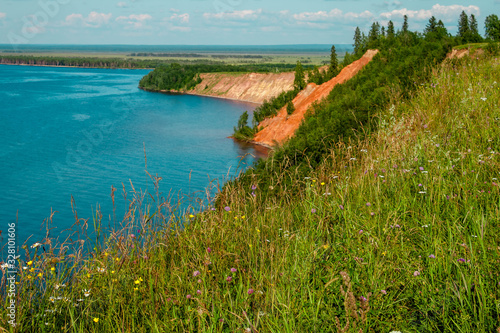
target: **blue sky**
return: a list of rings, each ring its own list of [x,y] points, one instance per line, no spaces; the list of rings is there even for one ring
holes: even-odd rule
[[[500,0],[450,1],[421,0],[417,1],[393,0],[306,0],[104,0],[0,0],[0,43],[5,44],[142,44],[165,45],[179,44],[190,45],[248,45],[352,43],[353,30],[358,26],[366,31],[374,20],[385,25],[390,19],[400,28],[403,14],[409,15],[410,29],[422,31],[431,15],[441,19],[452,33],[456,32],[459,15],[463,9],[469,14],[474,14],[478,20],[481,34],[484,28],[484,19],[491,14],[500,15]]]

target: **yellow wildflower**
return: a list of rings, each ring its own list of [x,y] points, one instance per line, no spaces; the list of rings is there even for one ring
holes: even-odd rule
[[[191,214],[189,216],[190,218],[194,218],[195,216]]]
[[[34,263],[31,261],[30,261],[26,264],[29,266],[30,266]]]
[[[240,218],[245,219],[247,217],[244,215]]]
[[[92,320],[96,323],[99,322],[99,318],[95,318]]]
[[[137,289],[135,286],[134,291],[138,291],[138,287]]]
[[[51,267],[51,271],[54,272],[55,270],[55,268],[53,267]]]
[[[322,182],[321,185],[324,186],[325,184],[325,182]]]

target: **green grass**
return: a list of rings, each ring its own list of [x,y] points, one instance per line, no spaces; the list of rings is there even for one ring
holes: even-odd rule
[[[91,239],[86,240],[94,249],[88,257],[77,251],[73,256],[50,249],[41,257],[41,248],[26,248],[27,259],[34,262],[20,273],[17,332],[359,332],[438,332],[495,332],[500,326],[500,192],[500,126],[500,64],[498,59],[480,57],[447,63],[434,73],[430,82],[420,88],[410,102],[402,102],[394,95],[394,105],[379,115],[379,130],[364,141],[339,143],[319,168],[304,179],[286,170],[274,171],[272,182],[276,195],[268,196],[256,177],[254,191],[238,182],[229,183],[218,195],[217,208],[165,221],[168,208],[161,196],[153,194],[148,201],[137,192],[129,195],[134,201],[121,227],[98,245]],[[290,192],[284,185],[291,180],[299,190]],[[7,318],[2,311],[0,325],[9,330]],[[153,223],[170,224],[151,233]],[[94,219],[99,226],[99,214]]]

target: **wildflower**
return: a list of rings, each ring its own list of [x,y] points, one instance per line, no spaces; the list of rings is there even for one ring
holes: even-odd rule
[[[344,210],[344,206],[343,205],[339,205],[339,208],[342,210]]]
[[[230,276],[229,275],[226,279],[227,282],[231,282],[232,281],[232,277]]]
[[[367,207],[370,207],[371,205],[370,201],[369,203],[368,201],[366,204]]]
[[[197,294],[201,295],[200,294],[203,292],[201,290],[197,290]]]
[[[381,293],[385,295],[387,294],[386,290],[381,290]]]
[[[459,258],[458,261],[459,262],[464,263],[467,261],[463,258]]]
[[[198,271],[194,271],[193,274],[194,277],[199,276],[201,274],[200,271],[196,270]]]
[[[482,101],[486,101],[488,99],[486,97],[482,97],[481,99]]]
[[[231,210],[229,206],[227,206],[223,209],[225,209],[225,211],[230,212]]]
[[[252,190],[256,190],[257,188],[257,186],[256,185],[252,185],[251,189],[252,187]]]
[[[194,218],[195,216],[191,214],[190,213],[189,218]]]
[[[313,208],[312,210],[311,208],[311,213],[315,214],[317,211],[317,210]]]
[[[321,186],[324,186],[325,184],[325,182],[323,182],[322,181]]]
[[[250,295],[254,293],[254,289],[250,289],[252,288],[248,289],[247,294]]]
[[[98,267],[97,270],[98,272],[103,273],[106,271],[106,270],[107,269]]]
[[[140,289],[138,287],[134,287],[134,291],[138,291]]]
[[[134,283],[135,284],[137,285],[141,283],[141,281],[137,280],[135,280]]]
[[[90,291],[92,290],[83,290],[84,294],[85,297],[89,297],[90,295]]]
[[[189,293],[186,297],[187,299],[191,299],[192,297]]]
[[[419,167],[420,172],[421,171],[424,171],[424,168],[423,167]]]
[[[51,267],[51,271],[54,272],[55,270],[55,268],[53,267]]]
[[[368,299],[363,296],[361,296],[360,299],[362,302],[366,302],[367,300]]]
[[[30,261],[26,264],[29,266],[30,266],[34,263],[31,261]]]
[[[323,244],[323,249],[327,250],[329,247],[328,243],[327,245],[326,243],[324,246]]]
[[[363,232],[363,230],[359,230],[358,234],[359,232],[360,236]]]
[[[418,271],[416,271],[412,274],[416,277],[420,275],[420,272]]]
[[[237,271],[237,269],[236,268],[232,268],[230,269],[232,273],[236,273]]]
[[[376,214],[373,212],[371,212],[370,215],[373,216]]]
[[[429,258],[434,259],[436,258],[434,254],[432,254],[428,256]]]
[[[210,252],[212,251],[210,247],[208,247],[207,250],[208,253],[212,253]]]
[[[99,318],[93,318],[93,320],[96,324],[97,323],[99,322]]]
[[[421,187],[424,185],[420,184],[417,186]]]
[[[42,245],[42,244],[37,242],[37,243],[34,244],[30,247],[32,248],[36,248]]]

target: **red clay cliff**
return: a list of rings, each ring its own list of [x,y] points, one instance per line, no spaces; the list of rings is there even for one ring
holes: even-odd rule
[[[282,108],[275,117],[266,119],[260,123],[261,130],[254,136],[254,143],[260,144],[266,146],[271,147],[282,144],[292,136],[299,127],[304,118],[305,114],[312,104],[319,101],[328,96],[336,84],[341,84],[355,76],[361,69],[369,63],[378,52],[378,50],[368,50],[362,58],[345,67],[336,77],[325,83],[319,86],[313,83],[308,84],[306,88],[299,93],[293,101],[295,108],[293,115],[288,115],[285,107]]]

